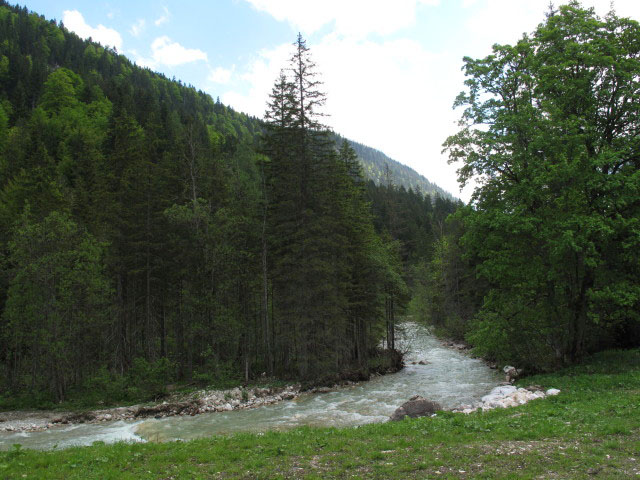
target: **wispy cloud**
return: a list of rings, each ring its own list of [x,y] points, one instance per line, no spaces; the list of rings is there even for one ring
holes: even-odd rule
[[[144,30],[146,27],[146,23],[145,19],[138,19],[131,27],[129,31],[134,37],[138,37]]]
[[[287,21],[296,29],[308,34],[314,33],[327,24],[335,22],[334,31],[342,35],[354,37],[364,37],[371,33],[384,34],[389,34],[411,25],[415,22],[417,8],[419,5],[436,6],[440,5],[440,0],[395,0],[391,2],[387,0],[325,0],[313,3],[296,0],[245,0],[258,10],[266,12],[279,21]]]
[[[114,47],[120,51],[122,47],[122,37],[115,29],[108,28],[101,24],[96,27],[93,27],[87,24],[82,14],[77,10],[67,10],[63,12],[63,17],[62,21],[67,28],[83,38],[90,38],[106,46]]]
[[[160,26],[167,22],[168,22],[169,19],[171,15],[167,7],[165,5],[163,8],[163,13],[160,17],[156,19],[154,23],[156,26]]]
[[[207,55],[203,50],[186,48],[177,42],[173,42],[168,36],[162,36],[155,39],[151,45],[152,54],[150,58],[137,57],[136,62],[140,65],[155,69],[161,66],[167,66],[172,67],[197,61],[208,61]]]

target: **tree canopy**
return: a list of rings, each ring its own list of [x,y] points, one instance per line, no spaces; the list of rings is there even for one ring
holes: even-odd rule
[[[544,23],[513,45],[495,45],[492,54],[482,59],[464,58],[465,88],[454,104],[464,108],[460,131],[445,141],[451,162],[462,161],[458,176],[463,184],[473,179],[477,184],[471,204],[457,215],[466,228],[460,242],[468,257],[474,259],[477,276],[487,282],[486,295],[467,336],[484,354],[535,368],[545,368],[579,359],[590,350],[637,336],[640,307],[640,172],[640,25],[635,21],[617,16],[612,12],[603,18],[574,1],[549,12]]]

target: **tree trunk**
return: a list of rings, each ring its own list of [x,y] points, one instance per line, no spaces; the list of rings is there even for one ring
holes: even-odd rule
[[[264,171],[264,166],[262,166],[262,183],[264,199],[264,205],[261,238],[262,236],[262,281],[263,285],[262,294],[262,310],[263,330],[264,342],[266,357],[267,370],[269,377],[273,376],[273,367],[272,348],[269,321],[268,304],[268,257],[266,229],[267,227],[267,205],[266,182]]]
[[[584,348],[585,334],[588,318],[588,292],[593,287],[594,281],[594,276],[591,269],[586,268],[585,273],[580,286],[580,290],[576,300],[573,319],[572,332],[573,335],[570,354],[572,363],[579,361],[584,356]]]

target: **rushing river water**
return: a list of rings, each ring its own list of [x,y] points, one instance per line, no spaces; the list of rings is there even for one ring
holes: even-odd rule
[[[349,426],[386,421],[396,408],[414,395],[421,395],[449,407],[477,402],[503,379],[479,360],[471,358],[455,350],[443,347],[425,328],[413,323],[404,323],[400,335],[399,347],[406,352],[405,359],[406,367],[400,371],[328,393],[304,394],[295,399],[252,409],[187,416],[180,416],[129,422],[121,421],[106,423],[54,427],[41,432],[0,433],[0,449],[6,449],[18,442],[24,447],[41,449],[62,448],[74,445],[89,445],[96,441],[112,442],[119,441],[162,441],[194,438],[243,431],[259,432],[269,430],[285,429],[303,425],[320,426]],[[411,365],[422,360],[427,365]]]

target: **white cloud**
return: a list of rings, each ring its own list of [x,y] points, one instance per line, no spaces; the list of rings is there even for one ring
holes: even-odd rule
[[[146,21],[143,19],[139,19],[132,25],[130,29],[130,33],[135,37],[139,36],[144,30],[146,26]]]
[[[226,69],[222,67],[218,67],[214,69],[210,69],[210,72],[207,78],[211,82],[221,84],[226,84],[230,82],[235,66],[231,69]]]
[[[257,10],[266,12],[279,21],[287,21],[294,28],[310,35],[329,23],[335,22],[334,31],[339,34],[357,37],[363,37],[371,33],[388,34],[413,24],[415,20],[417,5],[437,6],[441,0],[396,0],[392,2],[387,0],[324,0],[320,2],[305,2],[298,0],[246,0]]]
[[[242,94],[235,91],[228,91],[222,95],[222,101],[236,109],[255,116],[262,117],[264,113],[268,96],[271,91],[273,84],[281,69],[285,67],[287,60],[292,52],[290,44],[284,44],[272,49],[266,49],[259,52],[257,57],[246,67],[245,71],[240,77],[243,81],[249,84],[248,94]]]
[[[154,23],[156,26],[160,26],[167,22],[169,22],[168,21],[170,17],[170,13],[167,7],[163,7],[163,13],[160,17],[156,19]]]
[[[62,21],[67,28],[75,33],[82,38],[91,38],[95,41],[100,43],[105,46],[114,47],[120,51],[122,47],[122,37],[116,30],[108,28],[101,24],[94,28],[87,24],[82,14],[77,10],[67,10],[63,12],[63,17]]]
[[[348,137],[379,149],[394,159],[410,166],[453,194],[458,191],[454,166],[449,166],[441,153],[441,145],[445,138],[455,132],[456,112],[452,112],[451,105],[463,82],[456,60],[446,53],[433,53],[414,40],[404,39],[381,42],[360,42],[333,37],[325,39],[316,49],[318,63],[323,72],[328,95],[327,110],[331,115],[330,124],[335,130]]]
[[[467,20],[466,25],[475,40],[471,47],[488,49],[494,43],[514,43],[525,33],[531,33],[544,19],[544,15],[549,9],[549,0],[529,0],[525,1],[503,0],[464,0],[464,5],[472,7],[473,13]],[[618,15],[631,17],[640,18],[640,0],[615,0],[615,10]],[[603,16],[610,11],[611,0],[580,0],[584,7],[593,7],[598,15]],[[556,8],[560,5],[568,3],[567,1],[553,1]]]
[[[155,69],[162,66],[174,67],[180,65],[197,61],[208,61],[207,54],[201,50],[197,49],[192,49],[186,48],[177,42],[173,42],[168,36],[162,36],[155,39],[151,45],[152,54],[150,58],[137,57],[136,62],[140,65]]]

